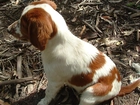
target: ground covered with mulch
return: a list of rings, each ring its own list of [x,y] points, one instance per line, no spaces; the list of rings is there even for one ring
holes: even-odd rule
[[[140,0],[62,0],[54,0],[58,6],[57,11],[63,15],[70,29],[75,35],[83,40],[88,42],[92,44],[105,53],[115,62],[121,74],[123,85],[127,85],[135,78],[140,77],[140,40]],[[25,6],[33,0],[0,0],[0,105],[36,105],[40,99],[44,97],[44,91],[47,86],[47,80],[43,71],[42,62],[40,56],[40,51],[35,48],[28,42],[21,41],[14,38],[14,37],[7,33],[6,28],[13,22],[19,18]],[[65,86],[59,93],[55,99],[51,103],[51,105],[78,105],[79,99],[79,95],[75,91],[75,90]],[[130,93],[121,97],[116,97],[108,101],[101,104],[102,105],[140,105],[140,87]]]

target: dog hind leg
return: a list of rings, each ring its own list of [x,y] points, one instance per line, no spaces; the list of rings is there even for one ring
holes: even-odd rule
[[[118,94],[120,89],[119,88],[121,85],[122,84],[118,84],[118,88],[117,90],[117,87],[112,87],[114,86],[103,83],[97,83],[95,84],[94,85],[89,87],[85,90],[83,92],[81,95],[80,101],[79,105],[95,105],[99,103],[109,99],[117,95]]]

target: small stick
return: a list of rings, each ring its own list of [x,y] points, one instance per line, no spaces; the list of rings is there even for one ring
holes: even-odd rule
[[[114,59],[116,60],[112,60],[116,63],[118,63],[127,68],[128,68],[128,66],[118,60]]]
[[[128,7],[124,5],[121,6],[133,12],[139,12],[140,10],[135,9]]]
[[[16,0],[15,4],[18,5],[19,4],[19,0]]]
[[[86,29],[86,26],[84,25],[79,35],[81,37]]]
[[[140,0],[139,0],[136,2],[136,6],[140,1]]]
[[[136,105],[139,105],[140,103],[140,96],[138,100],[138,101]]]
[[[14,21],[16,21],[16,19],[11,16],[7,15],[4,11],[3,13],[4,15],[9,18],[13,20]]]
[[[140,23],[135,23],[133,24],[125,24],[125,26],[140,26]]]
[[[112,0],[108,2],[113,3],[119,3],[123,1],[121,0],[116,0],[118,1],[114,0],[112,2]]]
[[[102,32],[98,27],[99,23],[99,20],[100,18],[98,14],[96,20],[95,28],[99,33],[103,33]]]
[[[19,79],[22,78],[22,56],[21,55],[17,57],[17,74]]]
[[[85,24],[90,28],[92,28],[90,29],[95,32],[97,31],[93,28],[95,27],[93,27],[88,23],[86,21],[82,20],[84,23]]]
[[[139,17],[140,16],[140,12],[136,12],[138,13],[132,13],[134,14],[130,15],[130,19],[131,18]]]
[[[32,78],[34,77],[26,77],[24,78],[12,80],[8,80],[0,82],[0,86],[6,85],[17,84],[30,81],[36,80],[40,79],[36,77]]]
[[[80,2],[79,6],[84,5],[82,6],[87,5],[94,5],[92,6],[97,5],[102,5],[104,3],[98,2],[96,3],[83,3],[81,4]]]
[[[140,30],[138,28],[137,33],[137,41],[139,41],[140,39]]]
[[[64,3],[65,4],[67,4],[68,0],[65,0]]]

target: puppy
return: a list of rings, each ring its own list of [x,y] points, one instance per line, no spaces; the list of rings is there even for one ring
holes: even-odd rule
[[[40,0],[42,1],[33,2],[26,7],[23,11],[20,19],[15,22],[8,27],[8,32],[14,36],[22,40],[26,40],[30,41],[33,45],[41,51],[42,55],[42,59],[45,72],[48,80],[48,84],[45,97],[37,105],[48,105],[50,102],[56,95],[60,89],[64,84],[74,88],[80,95],[80,100],[79,105],[95,105],[99,103],[114,97],[117,95],[122,95],[130,92],[136,88],[140,83],[140,79],[126,87],[121,87],[121,78],[119,72],[116,67],[112,60],[106,55],[101,52],[96,48],[92,45],[78,38],[70,32],[63,17],[56,11],[56,5],[54,2],[47,0]]]

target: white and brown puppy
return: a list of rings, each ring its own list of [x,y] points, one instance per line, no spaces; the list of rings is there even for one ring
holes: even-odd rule
[[[137,81],[126,87],[121,87],[121,80],[119,72],[111,59],[96,48],[92,45],[78,38],[70,32],[63,17],[56,11],[56,5],[54,2],[47,0],[43,0],[35,2],[28,5],[23,11],[21,16],[19,20],[15,22],[8,27],[8,31],[14,36],[20,39],[29,41],[36,47],[41,50],[44,69],[48,80],[48,86],[46,90],[46,94],[45,98],[40,101],[37,105],[48,105],[50,101],[54,98],[60,89],[65,84],[69,86],[74,88],[80,94],[80,101],[79,105],[95,105],[99,103],[109,99],[117,95],[120,95],[128,93],[135,89],[140,84],[140,80]]]

